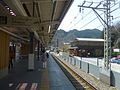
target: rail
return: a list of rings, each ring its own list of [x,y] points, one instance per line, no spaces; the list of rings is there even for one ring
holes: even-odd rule
[[[55,60],[63,71],[68,78],[76,89],[77,90],[98,90],[93,86],[80,76],[74,71],[65,64],[55,56],[53,55],[52,55]]]

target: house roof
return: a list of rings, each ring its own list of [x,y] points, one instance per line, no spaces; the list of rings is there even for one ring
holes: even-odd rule
[[[79,47],[69,47],[69,49],[77,49]]]
[[[74,40],[83,41],[102,41],[102,42],[106,40],[102,39],[92,38],[77,38]]]
[[[64,43],[64,45],[69,45],[71,43]]]

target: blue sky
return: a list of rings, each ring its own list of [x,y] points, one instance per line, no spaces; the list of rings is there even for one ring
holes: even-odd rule
[[[103,30],[103,26],[99,20],[98,17],[96,20],[95,18],[97,17],[94,12],[94,11],[91,10],[93,9],[83,8],[85,9],[80,11],[82,12],[80,12],[78,5],[80,5],[85,1],[83,0],[74,0],[74,1],[68,12],[64,18],[61,24],[58,29],[58,30],[60,29],[64,29],[62,30],[68,31],[74,29],[82,30],[87,29],[92,29],[96,28],[102,30]],[[114,19],[112,20],[112,24],[117,23],[115,22],[119,21],[120,17],[120,0],[115,0],[115,4],[113,1],[111,4],[111,11],[115,9],[116,9],[115,11],[110,14],[112,15]],[[95,6],[99,4],[97,2],[104,1],[102,0],[86,0],[87,2],[83,5],[87,6],[91,3],[88,2],[93,2],[91,1],[96,2],[91,6]],[[103,15],[100,16],[104,18],[104,14],[102,14],[103,12],[104,11],[99,11],[97,10],[98,13],[101,14]],[[102,6],[103,5],[99,6],[102,7]]]

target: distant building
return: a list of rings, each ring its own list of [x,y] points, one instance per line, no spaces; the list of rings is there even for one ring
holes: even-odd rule
[[[71,47],[70,43],[61,43],[59,46],[60,50],[64,52],[68,52],[70,45]]]
[[[71,48],[73,47],[77,47],[76,52],[74,51],[76,53],[74,55],[85,57],[89,56],[92,57],[99,57],[104,55],[104,39],[100,39],[88,38],[77,38],[72,42],[71,43]],[[70,50],[71,53],[71,49]],[[76,49],[72,49],[74,50]]]
[[[69,52],[70,56],[79,56],[78,51],[78,47],[69,47]]]

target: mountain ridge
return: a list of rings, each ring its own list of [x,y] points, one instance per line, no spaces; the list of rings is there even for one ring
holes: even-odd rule
[[[57,30],[54,36],[52,41],[53,43],[57,41],[58,38],[58,42],[62,42],[69,43],[75,39],[76,38],[101,38],[102,34],[102,31],[101,31],[97,29],[90,29],[80,30],[80,31],[76,29],[71,30],[67,32],[61,29],[59,30]]]

